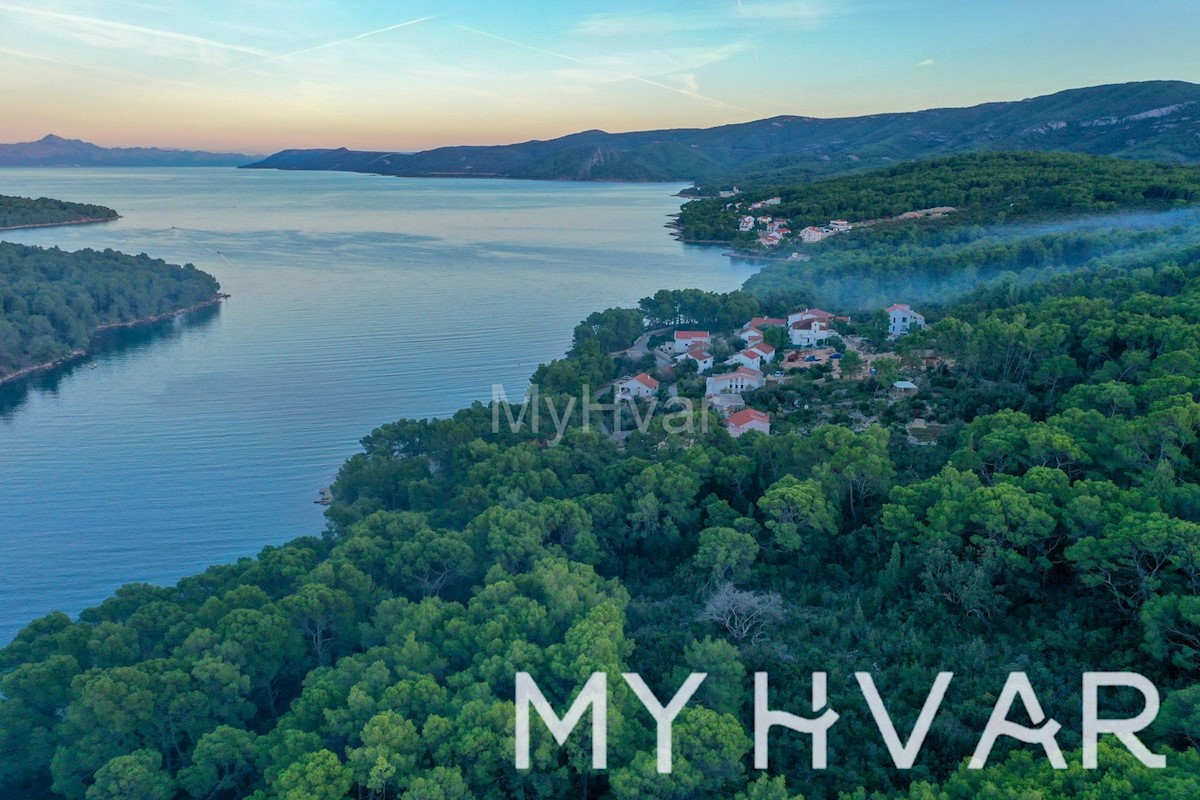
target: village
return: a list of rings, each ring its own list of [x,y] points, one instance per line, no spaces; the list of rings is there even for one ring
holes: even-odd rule
[[[934,219],[943,217],[957,210],[953,207],[945,206],[908,211],[893,217],[852,222],[842,219],[829,220],[827,225],[820,226],[810,225],[801,229],[793,236],[787,219],[770,215],[763,212],[782,203],[782,198],[777,196],[748,204],[747,211],[760,213],[741,214],[738,218],[737,233],[757,233],[757,243],[764,248],[774,249],[788,243],[815,244],[835,235],[848,232],[856,228],[869,227],[889,220]],[[743,204],[738,202],[725,207],[731,210],[740,211]],[[798,253],[792,257],[799,257]]]
[[[809,384],[820,387],[831,381],[885,381],[883,401],[889,405],[918,395],[919,370],[940,365],[940,360],[930,354],[901,372],[901,359],[893,351],[873,346],[865,336],[853,334],[853,319],[817,308],[805,308],[781,317],[753,317],[735,330],[718,333],[703,330],[665,329],[645,334],[633,348],[612,355],[627,358],[654,359],[655,368],[622,377],[611,384],[615,403],[634,403],[674,397],[702,398],[703,406],[717,413],[729,435],[737,438],[753,431],[766,436],[772,434],[772,413],[753,401],[757,391],[797,384],[792,379],[810,370]],[[883,342],[893,342],[927,326],[925,317],[907,304],[896,303],[883,310],[886,319]],[[798,399],[792,408],[776,408],[776,415],[788,416],[812,408]],[[910,432],[927,427],[919,415],[909,423]],[[918,444],[929,439],[918,432],[912,437]],[[866,425],[871,418],[858,413],[857,422]]]

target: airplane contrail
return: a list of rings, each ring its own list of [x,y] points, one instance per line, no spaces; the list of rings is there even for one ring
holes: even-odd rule
[[[254,55],[263,55],[263,51],[178,32],[41,9],[15,5],[0,2],[0,11],[4,11],[67,24],[83,30],[95,33],[108,32],[118,32],[151,37],[168,41],[185,43],[200,47],[211,48]]]
[[[282,60],[324,49],[346,44],[369,37],[425,22],[433,19],[438,15],[432,15],[392,25],[379,29],[366,32],[342,39],[312,46],[287,53],[274,55],[226,69],[216,73],[222,75],[268,63]]]
[[[616,73],[623,79],[635,81],[666,90],[694,99],[745,112],[747,109],[720,100],[672,86],[637,75]],[[460,25],[451,25],[456,28],[525,49],[585,66],[592,66],[587,61],[557,52],[547,50],[484,31]]]

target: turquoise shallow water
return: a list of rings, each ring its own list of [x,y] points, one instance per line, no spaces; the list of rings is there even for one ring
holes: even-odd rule
[[[575,324],[592,310],[634,302],[659,288],[734,289],[751,273],[711,248],[683,247],[667,235],[664,216],[678,210],[677,186],[384,178],[364,175],[198,169],[152,170],[0,170],[0,194],[39,195],[111,205],[124,219],[103,225],[4,232],[2,239],[69,249],[110,247],[196,265],[216,276],[232,297],[217,310],[119,337],[88,363],[0,394],[0,642],[8,641],[24,622],[53,610],[79,612],[127,581],[164,582],[325,527],[316,494],[373,426],[398,418],[447,415],[475,399],[487,400],[496,382],[518,396],[535,366],[564,352]]]

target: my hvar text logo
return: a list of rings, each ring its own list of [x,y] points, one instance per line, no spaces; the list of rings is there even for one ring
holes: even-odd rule
[[[1136,734],[1151,725],[1159,712],[1159,693],[1151,680],[1132,672],[1084,672],[1082,678],[1082,766],[1086,769],[1098,768],[1097,745],[1101,735],[1112,734],[1146,767],[1158,769],[1166,767],[1166,757],[1151,752]],[[530,770],[530,709],[534,710],[561,747],[590,711],[593,770],[607,770],[609,679],[605,672],[593,673],[560,718],[528,672],[516,674],[515,767],[520,770]],[[1068,768],[1057,738],[1063,726],[1045,713],[1025,672],[1012,672],[1004,684],[969,762],[969,769],[984,769],[998,738],[1005,737],[1040,747],[1055,770]],[[753,746],[755,770],[769,769],[768,747],[772,728],[784,728],[811,738],[811,768],[826,769],[831,732],[840,716],[827,702],[828,674],[822,671],[811,674],[811,718],[769,707],[769,674],[760,671],[754,677]],[[855,678],[896,769],[912,769],[954,677],[953,672],[938,673],[906,742],[902,740],[870,673],[856,672]],[[707,673],[692,673],[665,706],[637,673],[622,673],[622,678],[656,723],[656,770],[663,775],[672,772],[672,724],[707,677]],[[1143,709],[1133,717],[1116,718],[1100,717],[1099,708],[1101,690],[1133,689],[1143,697]],[[1020,700],[1031,727],[1009,719],[1015,701]]]

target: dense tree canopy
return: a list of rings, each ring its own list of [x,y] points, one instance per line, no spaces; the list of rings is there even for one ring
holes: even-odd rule
[[[682,209],[678,224],[685,239],[731,241],[736,237],[738,216],[754,201],[778,196],[780,203],[755,213],[788,218],[794,231],[809,225],[825,225],[832,219],[863,221],[890,218],[907,212],[938,207],[955,207],[957,219],[979,224],[1135,209],[1167,208],[1200,200],[1200,168],[1077,154],[1033,152],[996,152],[971,154],[908,162],[887,168],[799,184],[763,189],[735,198],[711,198],[689,202]]]
[[[7,228],[74,223],[82,221],[100,221],[116,219],[119,215],[112,209],[98,205],[74,203],[43,197],[35,199],[0,195],[0,229]]]
[[[197,305],[213,298],[220,289],[217,280],[191,265],[177,266],[144,255],[132,256],[111,250],[71,252],[0,242],[0,378],[29,366],[53,362],[86,347],[97,329],[107,325],[128,323]]]
[[[443,420],[403,420],[375,429],[338,473],[326,535],[300,539],[163,587],[131,584],[75,620],[58,613],[30,623],[0,655],[0,782],[6,797],[393,800],[436,798],[744,798],[750,800],[1192,797],[1200,784],[1196,753],[1200,680],[1200,253],[1184,249],[1154,263],[1081,269],[1032,284],[997,283],[930,313],[931,326],[896,343],[888,370],[920,375],[921,391],[909,400],[882,399],[879,379],[849,380],[819,369],[753,396],[779,417],[772,434],[731,438],[721,425],[675,433],[657,422],[620,443],[576,413],[559,443],[527,427],[515,430],[479,403]],[[674,724],[674,774],[654,771],[655,722],[628,691],[612,692],[608,771],[592,771],[588,734],[580,729],[560,748],[543,726],[534,725],[529,772],[514,769],[514,676],[528,671],[560,712],[592,672],[639,672],[659,698],[669,697],[690,671],[710,675]],[[1080,768],[1081,672],[1121,670],[1146,674],[1165,696],[1158,722],[1140,735],[1169,765],[1152,773],[1110,737],[1103,738],[1098,771]],[[842,715],[830,733],[829,769],[813,770],[805,738],[773,733],[769,773],[751,769],[752,672],[771,673],[773,706],[807,714],[812,671],[829,672],[829,704]],[[1060,721],[1069,770],[1052,771],[1038,747],[1003,739],[983,772],[965,768],[1007,674],[1027,672],[1047,713]],[[581,324],[573,355],[540,368],[536,377],[552,398],[612,379],[622,366],[604,353],[641,331],[630,313],[609,311]],[[913,770],[896,770],[853,676],[870,671],[901,731],[910,729],[939,670],[955,677]],[[730,325],[754,314],[787,312],[744,294],[664,293],[643,299],[639,311],[650,325]],[[910,435],[916,414],[941,426],[926,440]],[[1115,697],[1113,711],[1135,711],[1132,699]]]

